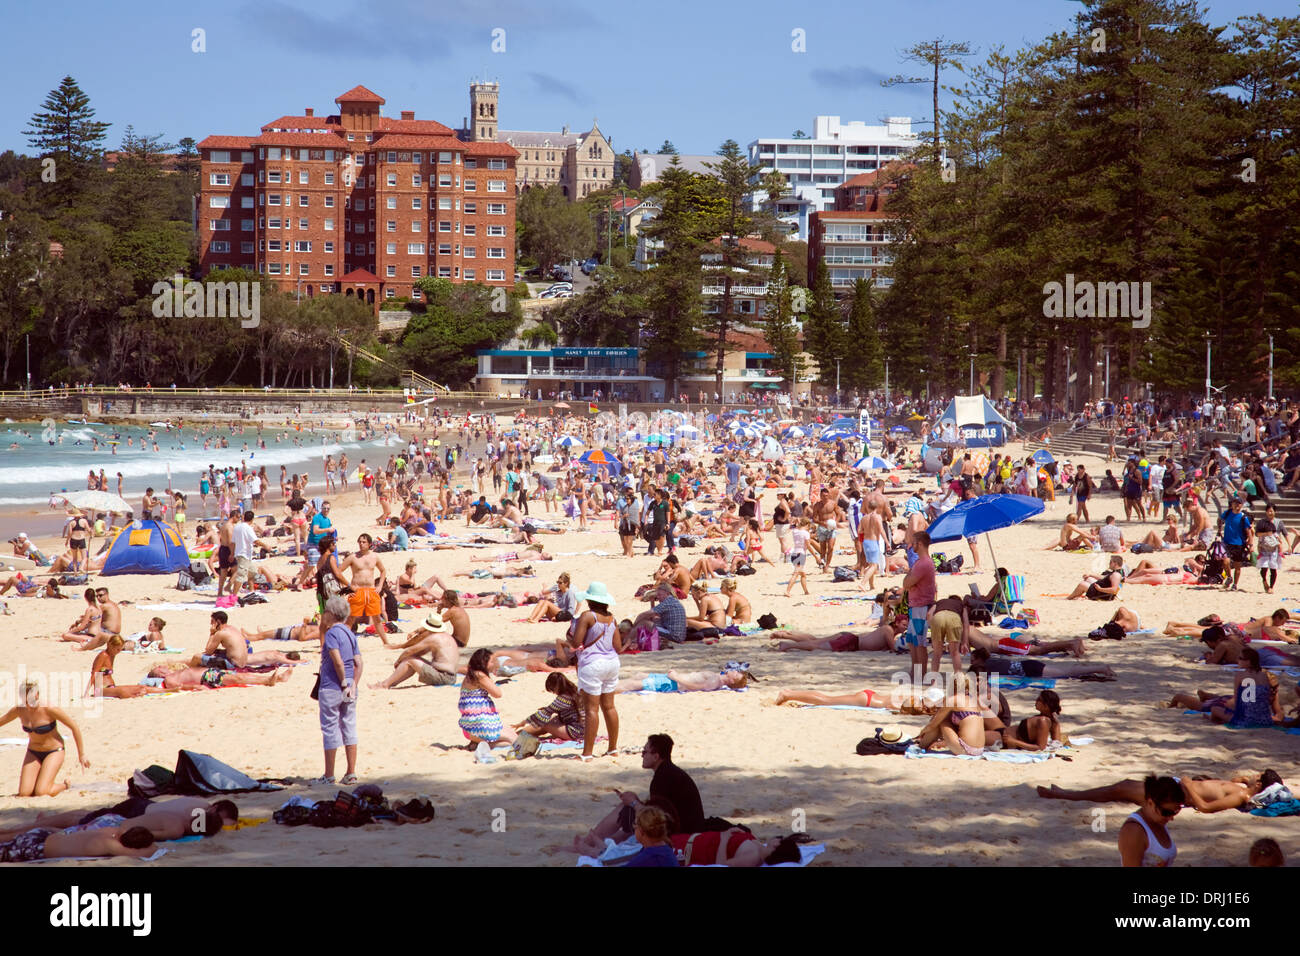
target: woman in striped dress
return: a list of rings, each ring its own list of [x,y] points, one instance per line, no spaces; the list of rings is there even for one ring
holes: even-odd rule
[[[472,747],[481,742],[494,743],[501,741],[512,744],[518,735],[512,728],[505,727],[492,700],[501,697],[501,692],[494,682],[490,672],[496,665],[489,650],[482,647],[471,656],[462,685],[458,704],[460,716],[459,726]]]

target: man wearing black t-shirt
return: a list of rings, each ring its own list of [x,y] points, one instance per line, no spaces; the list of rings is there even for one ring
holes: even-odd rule
[[[671,760],[673,741],[667,734],[655,734],[648,738],[642,752],[642,768],[654,771],[648,803],[670,809],[677,822],[672,834],[703,832],[706,826],[699,790],[691,777]],[[578,852],[588,852],[587,847],[610,837],[620,843],[632,834],[637,810],[644,804],[635,793],[615,790],[622,805],[609,814],[584,836],[575,838],[573,846]]]

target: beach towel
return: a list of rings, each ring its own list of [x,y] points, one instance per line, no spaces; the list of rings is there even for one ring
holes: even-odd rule
[[[39,860],[24,862],[42,863],[93,860],[101,860],[105,858],[101,857],[59,857],[57,858],[43,858]],[[154,853],[146,857],[139,858],[135,858],[136,862],[146,863],[155,861],[167,853],[166,847],[159,847]],[[184,840],[168,841],[171,842],[184,842]]]
[[[643,848],[633,836],[622,843],[615,843],[611,838],[606,838],[606,847],[599,857],[579,856],[576,866],[602,867],[607,864],[614,865],[633,856]],[[775,864],[776,867],[801,867],[809,865],[815,858],[825,852],[825,846],[821,844],[802,844],[800,848],[800,860],[795,862]],[[709,866],[718,866],[716,863]]]
[[[151,611],[169,611],[202,610],[210,612],[215,609],[215,601],[196,601],[187,603],[169,602],[145,605],[139,605],[137,609]]]
[[[800,704],[801,709],[805,708],[812,709],[830,709],[839,710],[858,711],[871,714],[882,715],[890,715],[894,713],[887,708],[866,707],[855,705],[822,705]]]
[[[1251,815],[1270,817],[1300,815],[1300,800],[1293,799],[1288,801],[1277,801],[1264,807],[1258,807],[1249,811]]]
[[[1003,691],[1025,689],[1029,688],[1036,689],[1055,689],[1057,679],[1015,677],[998,675],[998,688]]]
[[[980,756],[963,755],[959,756],[950,753],[925,751],[914,745],[903,754],[908,758],[939,758],[973,760],[983,759],[994,762],[1025,764],[1046,762],[1053,758],[1053,751],[1036,752],[1017,750],[1001,750],[997,751],[987,750]]]

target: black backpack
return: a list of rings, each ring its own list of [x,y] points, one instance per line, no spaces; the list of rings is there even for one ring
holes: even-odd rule
[[[833,568],[833,581],[838,582],[846,582],[858,580],[858,574],[856,570],[847,566],[837,566]]]
[[[862,756],[871,755],[902,754],[914,743],[913,739],[909,738],[895,742],[887,742],[880,739],[884,728],[876,728],[874,736],[865,738],[858,743],[856,750],[857,754]]]

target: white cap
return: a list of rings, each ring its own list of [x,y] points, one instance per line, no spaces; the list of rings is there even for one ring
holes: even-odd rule
[[[20,539],[27,540],[28,536],[25,532],[21,532],[16,536]]]

